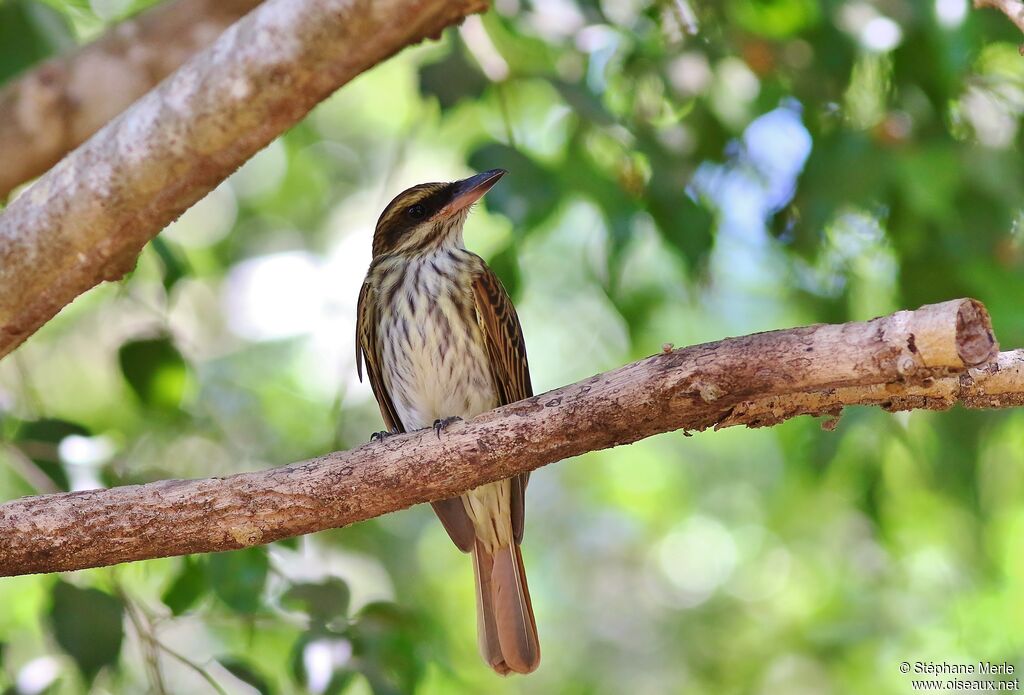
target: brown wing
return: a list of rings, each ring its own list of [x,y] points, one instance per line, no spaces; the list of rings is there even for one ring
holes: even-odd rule
[[[492,379],[499,398],[499,405],[505,405],[533,396],[525,345],[520,324],[514,306],[500,281],[490,268],[481,262],[481,270],[473,276],[473,286],[477,318],[485,339]],[[522,542],[524,524],[524,499],[529,473],[513,477],[511,508],[513,529],[517,544]]]
[[[400,419],[383,381],[377,331],[379,323],[377,315],[378,304],[373,296],[369,282],[364,282],[358,298],[355,349],[357,373],[361,382],[363,377],[363,365],[365,361],[367,376],[388,430],[407,431]],[[464,552],[469,552],[473,547],[475,540],[475,530],[459,497],[432,502],[432,506],[452,540]]]
[[[377,303],[371,295],[370,283],[365,281],[361,288],[357,304],[357,315],[355,345],[356,366],[360,382],[363,378],[363,366],[364,360],[371,387],[379,406],[386,427],[390,430],[406,431],[399,419],[393,403],[384,385],[380,365],[379,344],[376,336],[378,324],[376,312]]]

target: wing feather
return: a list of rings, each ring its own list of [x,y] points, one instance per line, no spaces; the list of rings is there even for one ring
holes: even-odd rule
[[[479,270],[473,276],[472,284],[477,318],[485,339],[491,375],[501,406],[533,396],[525,344],[520,323],[513,304],[500,280],[488,266],[481,262]],[[511,508],[513,529],[517,544],[522,541],[524,522],[524,507],[525,491],[529,476],[528,472],[515,477],[512,482]]]
[[[361,382],[363,377],[363,364],[373,392],[378,403],[382,416],[388,429],[402,432],[406,431],[398,416],[392,400],[383,382],[379,349],[380,345],[377,339],[378,322],[376,297],[371,296],[373,291],[369,282],[364,282],[360,291],[357,306],[356,341],[356,359],[357,373]]]

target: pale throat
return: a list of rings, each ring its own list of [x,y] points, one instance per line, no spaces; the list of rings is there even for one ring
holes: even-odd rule
[[[436,253],[452,249],[465,249],[464,234],[464,226],[468,213],[468,207],[446,219],[438,221],[434,233],[438,241],[432,248],[427,250],[427,253]]]

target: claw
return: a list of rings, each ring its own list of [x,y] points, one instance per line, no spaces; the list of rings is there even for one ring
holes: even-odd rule
[[[387,430],[375,432],[370,436],[369,442],[379,442],[384,440],[385,438],[399,434],[398,427]]]
[[[435,420],[433,424],[433,428],[439,440],[442,431],[446,429],[451,424],[457,421],[462,421],[463,417],[455,416]]]

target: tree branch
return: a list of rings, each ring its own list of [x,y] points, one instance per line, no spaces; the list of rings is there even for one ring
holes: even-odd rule
[[[796,328],[730,339],[666,352],[450,426],[439,439],[431,429],[392,437],[380,442],[265,471],[192,481],[171,480],[118,488],[22,498],[0,506],[0,575],[71,570],[157,557],[234,549],[350,524],[424,502],[443,498],[571,456],[628,443],[662,432],[742,424],[763,425],[803,413],[836,413],[841,406],[857,404],[944,409],[958,401],[970,407],[1006,407],[1024,404],[1024,351],[999,354],[986,310],[974,300],[955,300],[864,322]]]
[[[4,166],[0,168],[0,202],[16,186],[45,172],[62,157],[152,88],[195,53],[208,45],[233,22],[259,4],[259,0],[169,0],[112,28],[94,42],[40,64],[0,89],[0,152],[4,152]]]
[[[997,353],[993,360],[963,372],[911,382],[845,386],[805,392],[771,396],[745,401],[736,405],[727,417],[715,424],[715,429],[745,424],[750,428],[771,426],[800,415],[831,416],[823,424],[824,429],[833,430],[843,407],[851,405],[878,406],[887,411],[894,412],[918,409],[947,410],[958,404],[971,409],[998,409],[1024,406],[1024,349]]]
[[[377,0],[368,3],[345,0],[268,0],[223,32],[215,43],[197,55],[54,167],[0,213],[0,357],[7,354],[75,297],[103,280],[117,279],[130,269],[145,243],[275,137],[298,121],[316,104],[352,78],[406,46],[432,36],[486,5],[484,0]]]
[[[986,8],[992,8],[1000,11],[1004,14],[1024,33],[1024,4],[1018,0],[974,0],[974,5],[975,9]]]

